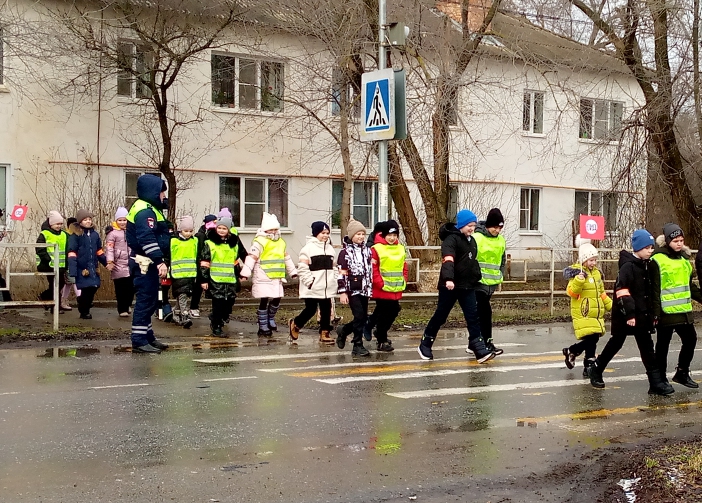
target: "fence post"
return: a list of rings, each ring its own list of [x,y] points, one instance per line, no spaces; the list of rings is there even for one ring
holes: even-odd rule
[[[549,302],[550,314],[552,317],[554,313],[554,303],[555,281],[555,252],[553,248],[551,248],[550,267],[550,298]]]
[[[54,276],[53,287],[53,298],[54,302],[53,311],[53,328],[54,332],[59,331],[59,317],[60,295],[60,290],[59,286],[60,280],[59,246],[58,243],[53,243],[54,246],[53,251]]]

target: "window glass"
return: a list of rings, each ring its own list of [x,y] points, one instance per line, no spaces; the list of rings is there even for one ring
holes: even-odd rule
[[[232,218],[234,226],[240,226],[240,205],[241,183],[241,178],[237,177],[224,177],[224,176],[219,179],[219,208],[228,207],[232,214]]]
[[[2,219],[0,219],[0,226],[5,225],[7,214],[7,171],[8,167],[0,164],[0,210],[2,211],[3,215]]]
[[[616,229],[617,225],[617,212],[618,204],[617,206],[618,194],[615,192],[610,192],[603,195],[603,215],[605,218],[605,224],[606,228],[612,230]]]
[[[525,91],[523,98],[523,124],[522,126],[524,131],[530,131],[531,119],[531,93]]]
[[[521,189],[520,198],[520,229],[528,229],[529,209],[529,189]]]
[[[539,134],[543,133],[543,124],[544,102],[544,93],[533,93],[534,103],[534,111],[533,128],[533,132]]]
[[[589,192],[577,191],[575,193],[575,206],[574,219],[579,222],[579,216],[589,214]]]
[[[371,217],[373,216],[373,182],[354,182],[353,193],[352,197],[353,203],[352,214],[353,212],[353,218],[364,224],[368,228],[372,227]]]
[[[160,171],[151,170],[149,171],[125,171],[125,207],[129,210],[134,202],[138,199],[137,188],[137,181],[140,176],[144,174],[152,174],[161,177]]]
[[[239,58],[239,107],[249,109],[257,109],[256,96],[256,83],[257,85],[256,74],[257,66],[256,61],[252,60],[244,59]]]
[[[236,83],[235,73],[236,67],[236,58],[232,57],[217,55],[212,55],[211,62],[212,102],[217,105],[233,107],[237,104],[235,95]]]
[[[288,223],[288,179],[268,179],[268,212],[276,215],[282,227],[287,227]]]
[[[136,84],[136,89],[135,93],[137,98],[151,98],[151,89],[148,83],[151,81],[151,70],[153,67],[153,55],[147,48],[141,47],[136,47],[135,60],[135,70],[139,78]]]
[[[595,101],[595,111],[594,134],[594,139],[602,139],[607,137],[609,133],[609,122],[608,118],[609,106],[609,102],[601,101]]]
[[[593,105],[591,100],[587,99],[581,99],[580,104],[580,130],[579,137],[584,139],[588,139],[592,138],[592,109]]]
[[[595,215],[602,216],[602,192],[590,192],[590,215]]]
[[[610,132],[613,134],[617,134],[621,128],[622,117],[623,115],[623,103],[619,102],[611,102],[610,125]]]
[[[283,110],[283,64],[275,62],[261,62],[261,110],[272,112],[279,112]]]
[[[121,96],[132,97],[132,75],[131,70],[133,66],[133,51],[134,45],[130,43],[119,43],[117,49],[117,62],[120,69],[117,78],[117,94]]]
[[[341,228],[341,213],[343,194],[343,181],[335,180],[332,183],[332,205],[331,209],[332,213],[332,228]]]
[[[539,209],[540,191],[537,189],[531,189],[530,214],[529,218],[530,220],[529,230],[538,230],[539,216]]]

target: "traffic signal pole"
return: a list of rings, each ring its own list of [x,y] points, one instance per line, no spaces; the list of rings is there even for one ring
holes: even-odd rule
[[[388,140],[379,140],[378,145],[378,156],[379,160],[378,177],[378,218],[380,222],[389,219],[389,194],[388,171]],[[386,29],[386,0],[379,0],[379,41],[378,64],[378,69],[382,70],[386,68],[386,51],[385,47]]]

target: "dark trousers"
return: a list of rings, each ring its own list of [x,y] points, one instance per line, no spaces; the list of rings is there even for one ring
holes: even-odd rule
[[[133,282],[131,277],[125,277],[123,278],[118,278],[113,280],[117,305],[117,309],[118,313],[127,313],[133,300],[134,292]]]
[[[585,354],[585,360],[591,360],[595,358],[596,352],[597,343],[601,335],[602,334],[592,334],[585,336],[576,343],[569,347],[569,352],[574,354],[578,356],[584,352]]]
[[[282,298],[261,298],[260,301],[259,306],[259,310],[266,310],[270,307],[276,307],[280,305],[281,299]]]
[[[693,358],[697,340],[697,335],[693,324],[682,324],[670,326],[661,326],[657,327],[657,341],[655,347],[656,360],[659,370],[664,374],[667,368],[667,360],[670,342],[674,331],[678,333],[682,343],[681,349],[679,354],[677,367],[681,369],[689,370],[690,365]]]
[[[90,313],[90,310],[93,304],[93,300],[98,287],[85,287],[81,289],[81,295],[77,299],[78,309],[79,313],[84,315]]]
[[[373,314],[371,315],[374,319],[377,327],[376,334],[376,338],[378,343],[388,342],[388,332],[402,309],[398,300],[380,299],[375,299],[376,305]]]
[[[316,315],[317,307],[319,305],[320,317],[320,324],[319,331],[331,331],[333,327],[331,324],[331,315],[332,299],[325,299],[305,298],[305,307],[301,313],[293,319],[296,327],[301,328]]]
[[[430,346],[433,342],[439,330],[445,323],[456,302],[458,302],[462,310],[467,326],[469,334],[469,346],[471,342],[481,338],[480,322],[478,316],[475,290],[454,288],[452,291],[444,287],[439,287],[438,302],[436,310],[434,314],[426,326],[422,340],[422,344]]]
[[[49,276],[46,276],[48,283],[48,288],[42,292],[41,292],[40,296],[41,300],[45,300],[46,301],[50,300],[54,300],[53,294],[54,280],[55,279],[53,275]],[[61,291],[65,284],[65,269],[61,268],[59,271],[59,296]]]
[[[489,293],[483,290],[475,290],[475,294],[479,319],[481,335],[486,342],[492,340],[492,309],[490,301],[492,294]]]
[[[150,264],[146,273],[142,274],[138,265],[130,258],[130,274],[132,278],[136,297],[133,311],[133,315],[131,339],[133,347],[138,347],[151,343],[155,338],[153,331],[151,319],[157,308],[158,298],[158,292],[160,288],[160,282],[156,265]]]
[[[656,360],[653,341],[650,333],[644,330],[636,333],[634,336],[641,356],[642,362],[647,372],[656,370]],[[598,368],[604,369],[612,359],[619,351],[623,346],[628,336],[626,335],[612,335],[608,341],[600,354],[597,358],[596,363]]]
[[[365,325],[368,314],[368,302],[369,298],[361,295],[353,295],[349,297],[349,307],[351,310],[353,316],[353,320],[342,327],[342,332],[344,336],[347,336],[353,332],[353,337],[352,341],[354,345],[362,345],[363,330]]]
[[[231,297],[227,298],[212,298],[212,310],[210,318],[212,326],[221,328],[224,324],[224,320],[230,317],[235,301],[235,297]]]
[[[203,292],[200,283],[196,281],[193,286],[192,291],[192,297],[190,303],[190,310],[199,309],[201,297]]]

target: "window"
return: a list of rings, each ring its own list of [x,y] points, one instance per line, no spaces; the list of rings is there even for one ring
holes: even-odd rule
[[[232,214],[233,223],[235,226],[252,227],[256,228],[260,225],[262,217],[264,211],[275,214],[283,228],[288,226],[288,180],[279,178],[256,178],[221,176],[219,180],[219,201],[220,207],[228,207]]]
[[[597,100],[582,98],[580,101],[580,119],[579,138],[584,139],[613,139],[620,129],[622,120],[624,103],[620,102],[601,100]]]
[[[261,61],[233,56],[218,55],[212,54],[211,60],[212,100],[213,104],[220,107],[275,112],[283,112],[284,84],[284,64],[277,62]]]
[[[524,132],[539,134],[543,134],[544,96],[545,98],[545,93],[536,91],[525,91],[523,99],[523,124],[522,128]]]
[[[541,190],[534,188],[522,188],[520,196],[520,229],[530,231],[539,231],[539,217],[540,195]]]
[[[0,165],[0,228],[4,228],[6,223],[7,213],[7,174],[9,170],[9,166],[5,165]]]
[[[580,215],[593,215],[604,216],[607,229],[614,229],[617,224],[617,192],[599,192],[575,191],[575,210],[574,219],[578,221]]]
[[[366,228],[372,228],[378,217],[378,210],[377,206],[378,194],[378,186],[377,182],[360,181],[354,181],[352,186],[351,203],[351,216],[366,226]],[[343,192],[343,181],[335,180],[332,183],[332,224],[333,228],[340,228],[341,224],[341,211]]]
[[[118,66],[120,70],[117,79],[117,95],[132,98],[151,98],[151,89],[148,83],[152,81],[151,71],[153,67],[153,55],[150,49],[144,46],[140,46],[130,42],[121,42],[118,46]]]
[[[342,99],[342,89],[345,88],[347,92],[347,102],[346,106],[350,109],[349,116],[350,119],[359,119],[361,110],[360,96],[356,95],[351,84],[345,77],[342,71],[335,67],[332,72],[331,102],[331,115],[337,117],[341,115]]]
[[[129,210],[133,204],[138,199],[137,190],[137,181],[140,176],[144,174],[152,174],[161,177],[161,173],[157,170],[139,171],[133,171],[125,171],[125,207]]]

